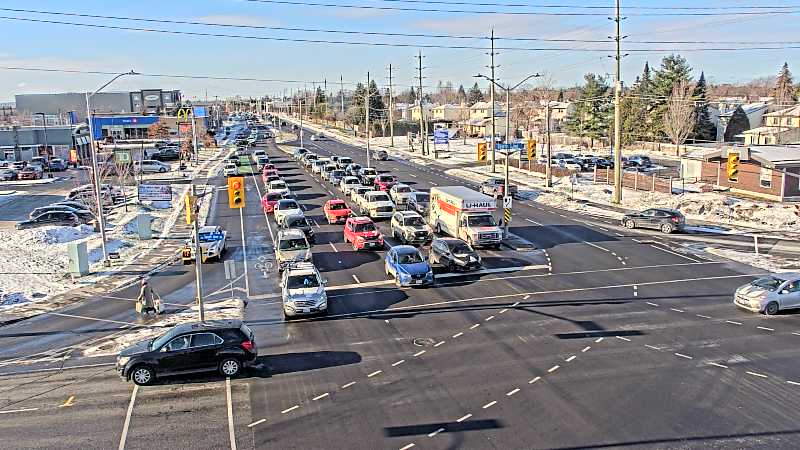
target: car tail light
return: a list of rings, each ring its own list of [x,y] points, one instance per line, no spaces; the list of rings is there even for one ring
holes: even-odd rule
[[[255,347],[253,342],[249,340],[246,340],[241,343],[241,347],[245,350],[249,352],[251,352],[254,350],[254,346]]]
[[[672,219],[672,221],[678,223],[676,222],[680,222],[680,218],[676,216],[673,216]]]

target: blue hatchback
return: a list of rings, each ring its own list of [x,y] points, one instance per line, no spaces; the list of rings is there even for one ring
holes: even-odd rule
[[[387,254],[385,261],[385,268],[386,274],[394,277],[395,283],[399,286],[426,286],[434,284],[434,276],[433,271],[429,263],[425,261],[417,248],[409,245],[394,246]]]

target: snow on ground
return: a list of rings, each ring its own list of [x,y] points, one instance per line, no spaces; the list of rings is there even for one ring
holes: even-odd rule
[[[89,357],[114,356],[122,349],[132,344],[157,337],[175,325],[199,320],[199,307],[195,305],[176,313],[171,312],[177,306],[182,308],[184,306],[168,304],[165,312],[158,321],[136,330],[113,338],[83,350],[83,355]],[[204,302],[205,320],[242,319],[244,310],[240,299],[227,299],[218,302]]]
[[[800,270],[800,260],[793,260],[767,254],[762,254],[756,255],[755,253],[743,252],[730,249],[717,248],[713,247],[703,247],[701,250],[707,253],[713,254],[736,262],[745,264],[771,272],[795,272]]]

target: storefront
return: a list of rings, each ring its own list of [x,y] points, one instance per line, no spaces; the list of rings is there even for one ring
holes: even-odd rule
[[[116,139],[140,139],[148,137],[148,127],[160,121],[160,116],[124,115],[100,115],[92,117],[92,125],[93,135],[95,140],[101,140],[107,137],[112,137]]]

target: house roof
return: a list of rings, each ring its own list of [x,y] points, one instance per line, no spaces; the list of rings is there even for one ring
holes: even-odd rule
[[[749,115],[763,109],[767,109],[769,105],[762,103],[751,103],[749,104],[744,104],[740,105],[746,114]],[[736,109],[735,107],[720,113],[720,117],[724,117],[727,118],[732,116]]]
[[[778,134],[792,131],[795,128],[776,126],[764,126],[760,127],[754,128],[744,131],[743,135],[765,135]]]
[[[792,107],[765,114],[766,117],[788,117],[786,116],[796,117],[794,116],[800,117],[800,104]]]
[[[750,146],[751,158],[767,166],[778,165],[800,165],[800,146]]]

